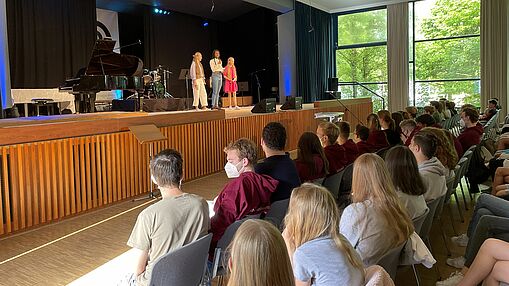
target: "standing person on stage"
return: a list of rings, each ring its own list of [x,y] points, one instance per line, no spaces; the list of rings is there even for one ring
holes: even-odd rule
[[[203,110],[207,110],[207,93],[205,87],[205,78],[203,66],[201,65],[202,55],[200,52],[196,52],[193,56],[193,61],[191,65],[189,73],[192,80],[193,92],[193,106],[198,112],[199,108],[199,102],[201,105]]]
[[[232,94],[235,107],[235,109],[240,109],[237,104],[237,102],[236,93],[238,89],[237,82],[237,75],[236,68],[234,64],[234,59],[235,58],[232,57],[228,58],[228,63],[223,72],[225,79],[224,92],[228,93],[229,107],[231,110],[232,108]]]
[[[219,50],[215,49],[213,52],[213,59],[210,60],[210,66],[212,73],[211,79],[212,89],[212,104],[211,102],[212,109],[219,109],[218,100],[219,102],[219,95],[222,84],[223,75],[222,74],[224,69],[222,65],[222,62],[220,58],[220,54]]]

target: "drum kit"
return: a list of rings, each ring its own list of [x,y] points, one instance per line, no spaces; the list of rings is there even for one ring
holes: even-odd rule
[[[144,98],[156,98],[160,99],[165,98],[174,98],[169,92],[170,75],[173,74],[168,69],[161,65],[159,65],[156,69],[152,70],[145,69],[143,73],[144,93]]]

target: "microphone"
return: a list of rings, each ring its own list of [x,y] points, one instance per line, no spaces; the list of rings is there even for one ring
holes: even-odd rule
[[[215,5],[214,1],[212,0],[211,12],[210,10],[211,13],[214,11]]]

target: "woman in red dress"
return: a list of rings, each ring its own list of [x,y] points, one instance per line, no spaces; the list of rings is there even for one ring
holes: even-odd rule
[[[235,109],[240,109],[237,104],[237,102],[236,93],[238,89],[237,82],[237,75],[236,68],[234,64],[234,59],[235,58],[232,57],[228,58],[228,63],[223,72],[225,80],[224,88],[224,92],[228,94],[229,108],[232,109],[232,96],[233,94],[233,98]]]

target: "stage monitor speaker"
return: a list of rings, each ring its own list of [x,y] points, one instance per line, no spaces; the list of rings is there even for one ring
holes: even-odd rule
[[[253,113],[272,113],[276,111],[276,102],[275,98],[267,98],[262,100],[253,107],[251,111]]]
[[[338,89],[338,78],[328,78],[328,91],[337,91]]]
[[[302,97],[287,97],[287,99],[285,103],[281,106],[281,110],[301,110],[302,108]]]
[[[137,100],[127,99],[129,100],[112,100],[112,111],[139,111],[139,105]]]

